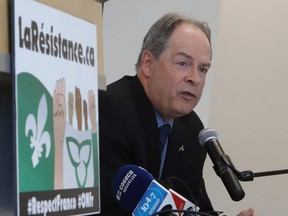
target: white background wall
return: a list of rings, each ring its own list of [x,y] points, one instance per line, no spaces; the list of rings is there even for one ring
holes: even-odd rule
[[[261,0],[222,0],[217,46],[217,52],[209,118],[209,126],[216,129],[220,135],[220,140],[225,151],[233,160],[239,170],[249,169],[256,172],[284,169],[288,169],[288,142],[286,138],[288,129],[288,87],[287,83],[288,77],[288,27],[287,23],[288,17],[288,2],[284,0],[265,1]],[[211,183],[213,176],[206,172],[210,191],[210,195],[219,209],[226,209],[229,216],[232,212],[252,205],[261,216],[272,215],[287,215],[288,191],[288,175],[281,175],[255,178],[252,182],[241,183],[247,195],[241,202],[233,202],[227,196],[225,191],[219,190],[222,183],[215,180],[214,187]]]
[[[109,0],[104,7],[103,23],[104,37],[104,71],[108,84],[116,80],[126,74],[135,75],[134,65],[136,62],[143,38],[151,24],[165,13],[172,11],[178,12],[207,21],[212,28],[213,58],[213,65],[209,74],[202,100],[196,109],[206,127],[213,127],[219,132],[221,145],[239,170],[250,170],[257,172],[288,168],[288,160],[286,155],[288,151],[288,142],[285,138],[288,119],[288,86],[286,81],[288,77],[288,46],[287,39],[288,33],[287,14],[288,2],[284,0],[265,1],[260,0],[148,0]],[[285,206],[288,199],[287,175],[283,175],[255,178],[254,182],[247,182],[241,183],[246,193],[245,198],[239,202],[232,201],[222,183],[212,169],[212,164],[208,157],[205,169],[205,178],[208,192],[216,210],[223,210],[227,216],[232,216],[244,209],[254,207],[259,216],[274,215],[287,215]]]

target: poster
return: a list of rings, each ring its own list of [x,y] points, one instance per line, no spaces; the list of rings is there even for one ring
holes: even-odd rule
[[[97,42],[96,25],[47,6],[32,0],[14,0],[14,23],[13,62],[14,68],[13,72],[15,87],[15,112],[17,172],[17,208],[18,215],[86,215],[98,213],[100,209],[99,151],[98,126]]]

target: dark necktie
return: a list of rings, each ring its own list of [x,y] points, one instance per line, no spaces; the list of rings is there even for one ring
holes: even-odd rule
[[[164,125],[160,127],[159,126],[160,132],[160,142],[161,158],[161,162],[160,167],[159,178],[160,180],[161,176],[163,168],[166,155],[167,143],[166,141],[171,129],[171,126],[168,124],[166,124]]]

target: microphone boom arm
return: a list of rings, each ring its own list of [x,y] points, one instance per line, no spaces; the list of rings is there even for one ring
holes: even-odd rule
[[[231,158],[227,155],[224,155],[222,158],[224,162],[225,162],[228,167],[232,169],[236,176],[240,181],[253,181],[255,177],[260,177],[267,176],[284,174],[288,174],[288,169],[277,170],[271,171],[260,172],[254,173],[250,170],[242,171],[241,172],[237,170],[230,159]]]

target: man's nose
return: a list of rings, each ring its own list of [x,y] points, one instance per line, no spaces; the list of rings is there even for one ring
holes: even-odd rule
[[[192,84],[192,85],[197,86],[200,84],[201,80],[201,79],[198,68],[194,67],[193,66],[185,78],[185,81]]]

